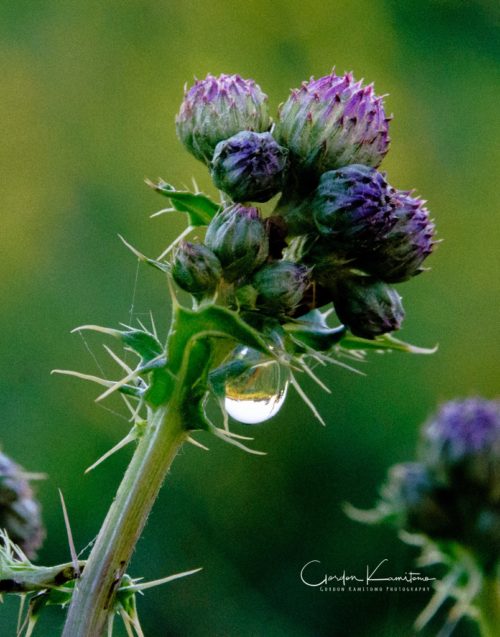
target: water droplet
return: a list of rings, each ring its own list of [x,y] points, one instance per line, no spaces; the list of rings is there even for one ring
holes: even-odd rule
[[[255,350],[246,347],[242,347],[237,349],[231,358],[238,357],[249,360],[256,363],[240,375],[227,381],[225,387],[225,408],[230,416],[241,423],[250,424],[257,424],[265,421],[276,415],[284,403],[289,385],[289,373],[287,369],[275,361],[269,361],[259,364],[263,357]]]

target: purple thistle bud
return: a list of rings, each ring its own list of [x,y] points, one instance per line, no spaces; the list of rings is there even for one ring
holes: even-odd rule
[[[281,191],[286,171],[288,151],[277,143],[270,133],[258,133],[247,131],[243,131],[221,142],[216,146],[212,162],[212,178],[216,187],[226,193],[236,202],[254,201],[265,202]]]
[[[500,401],[480,398],[471,398],[446,402],[437,413],[423,428],[420,455],[423,461],[439,475],[443,481],[465,489],[473,487],[484,489],[493,502],[500,505]]]
[[[246,80],[237,75],[227,75],[223,74],[218,77],[208,74],[204,80],[196,80],[195,84],[185,93],[176,121],[177,135],[188,151],[201,161],[210,164],[215,148],[219,142],[230,137],[243,130],[262,132],[270,127],[270,120],[267,105],[267,97],[253,80]]]
[[[309,284],[309,270],[305,266],[286,261],[278,261],[264,266],[254,274],[252,284],[257,292],[256,306],[264,311],[276,316],[291,315],[300,303]]]
[[[214,293],[218,284],[222,277],[222,267],[220,262],[214,253],[208,248],[201,244],[195,244],[187,242],[183,242],[176,251],[172,267],[172,275],[177,284],[184,290],[192,294],[195,298],[200,299]]]
[[[453,513],[446,509],[449,504],[449,493],[438,484],[425,465],[417,462],[408,462],[390,467],[387,481],[382,489],[382,494],[385,504],[387,516],[395,521],[397,525],[407,531],[423,533],[435,538],[446,539],[452,539],[457,530]]]
[[[266,261],[269,251],[269,241],[264,223],[257,208],[243,206],[239,204],[235,204],[219,212],[212,220],[207,229],[205,240],[206,246],[215,253],[222,265],[224,278],[231,282],[250,274]]]
[[[383,108],[382,99],[375,96],[372,85],[363,88],[362,82],[356,82],[350,73],[338,77],[333,71],[330,75],[303,83],[300,89],[292,90],[290,97],[280,108],[279,118],[274,133],[279,143],[290,149],[292,161],[304,168],[309,169],[318,175],[329,170],[356,163],[374,167],[379,166],[389,147],[388,121]]]
[[[34,496],[23,469],[4,454],[0,452],[0,528],[6,530],[11,540],[19,546],[25,552],[28,557],[34,557],[45,536],[45,531],[41,519],[41,510],[40,505]]]
[[[422,272],[422,263],[432,251],[435,243],[433,239],[435,227],[429,216],[429,212],[425,206],[425,202],[405,191],[397,191],[393,197],[393,209],[392,216],[395,222],[385,235],[383,242],[378,243],[361,259],[360,264],[362,268],[388,282],[397,282],[404,281]]]
[[[324,173],[321,178],[311,203],[308,207],[321,234],[328,238],[331,249],[353,258],[361,256],[363,252],[379,244],[387,235],[397,221],[393,214],[394,206],[392,199],[395,191],[387,182],[384,175],[375,169],[360,165],[352,165],[341,169]]]
[[[335,310],[340,321],[355,335],[371,339],[379,335],[397,330],[400,328],[405,315],[400,296],[395,289],[382,282],[369,277],[349,275],[338,279],[333,290],[333,299]]]
[[[500,400],[488,400],[479,397],[446,402],[422,428],[419,462],[407,463],[391,467],[387,481],[381,491],[381,500],[374,510],[359,515],[358,519],[373,522],[391,521],[407,531],[425,534],[438,544],[439,549],[456,561],[458,544],[468,549],[487,574],[494,574],[498,570],[500,539]]]

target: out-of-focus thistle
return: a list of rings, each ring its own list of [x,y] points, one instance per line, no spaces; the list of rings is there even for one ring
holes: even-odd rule
[[[195,244],[188,242],[183,242],[176,251],[172,267],[172,275],[177,284],[184,290],[190,293],[198,300],[213,294],[222,276],[222,267],[220,262],[216,255],[208,248],[202,244]]]
[[[218,77],[208,74],[204,80],[198,80],[188,91],[186,87],[183,103],[176,118],[177,135],[188,151],[201,161],[210,164],[217,144],[243,130],[263,132],[269,129],[271,123],[267,106],[267,97],[253,80],[246,80],[237,75],[222,74]]]
[[[268,201],[282,189],[286,172],[288,151],[277,143],[270,133],[256,133],[248,131],[243,131],[226,140],[222,141],[216,146],[212,162],[212,168],[211,173],[213,181],[217,188],[226,193],[236,202],[246,202],[250,201],[261,202]]]
[[[225,209],[215,216],[209,225],[206,233],[205,242],[206,246],[215,253],[222,265],[225,279],[231,282],[248,275],[265,262],[269,252],[269,243],[266,230],[258,209],[237,204]]]
[[[453,536],[454,528],[453,521],[443,506],[448,496],[447,490],[437,485],[432,475],[426,466],[418,462],[408,462],[393,466],[389,471],[387,481],[381,489],[383,500],[387,505],[387,519],[392,519],[396,526],[410,532],[424,533],[434,538],[449,539]]]
[[[279,143],[290,150],[292,162],[301,170],[311,171],[318,175],[330,170],[353,164],[361,164],[374,167],[379,166],[389,147],[388,123],[390,118],[386,117],[382,103],[382,98],[375,96],[372,85],[364,87],[362,82],[356,82],[350,72],[340,77],[333,73],[316,80],[312,78],[307,82],[303,82],[301,88],[292,90],[290,97],[281,107],[274,134]]]
[[[496,636],[500,621],[500,401],[480,398],[471,398],[446,402],[423,427],[417,462],[400,464],[391,468],[388,479],[381,491],[381,499],[374,510],[364,512],[349,508],[350,514],[358,520],[373,523],[391,522],[409,535],[403,535],[409,542],[423,547],[423,559],[437,556],[453,570],[447,578],[448,588],[442,587],[436,594],[442,603],[447,596],[456,598],[458,602],[449,615],[455,622],[467,613],[479,620],[483,633],[489,637]],[[424,625],[438,608],[435,598],[417,621],[418,626]]]
[[[35,498],[28,481],[30,476],[23,469],[4,454],[0,452],[0,529],[5,529],[12,541],[19,545],[28,557],[34,557],[37,550],[41,545],[45,536],[45,531],[41,519],[41,508],[39,503]]]
[[[395,289],[381,281],[368,277],[352,275],[338,278],[333,290],[333,301],[336,313],[341,322],[348,327],[353,334],[369,339],[379,335],[399,329],[404,318],[405,313],[401,303],[401,298]]]
[[[467,490],[471,489],[484,493],[491,505],[498,507],[498,548],[500,553],[500,400],[490,401],[479,398],[464,399],[445,403],[435,416],[429,420],[422,430],[421,443],[419,453],[422,460],[444,484],[459,489]]]

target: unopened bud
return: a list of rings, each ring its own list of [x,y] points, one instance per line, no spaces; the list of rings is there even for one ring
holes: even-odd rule
[[[257,208],[245,207],[239,204],[235,204],[217,214],[210,223],[207,229],[205,240],[206,245],[215,253],[222,265],[224,278],[231,282],[250,274],[266,261],[269,251],[269,242],[265,227]]]
[[[278,261],[264,266],[255,273],[252,283],[258,294],[256,303],[258,307],[274,315],[291,315],[300,303],[309,284],[309,272],[307,267],[287,261]]]
[[[226,193],[236,202],[244,202],[248,201],[265,202],[281,191],[286,171],[288,151],[279,145],[269,133],[258,133],[247,131],[243,131],[226,140],[219,142],[215,150],[212,162],[212,178],[216,187]]]
[[[201,244],[196,244],[188,242],[183,242],[176,251],[172,268],[172,275],[177,284],[184,290],[192,294],[195,298],[199,299],[213,294],[222,276],[222,267],[216,255],[208,248]]]
[[[375,96],[372,86],[363,87],[362,82],[356,82],[350,72],[343,77],[332,74],[303,83],[301,88],[292,90],[291,95],[281,108],[274,135],[279,143],[290,149],[292,161],[299,167],[319,174],[354,163],[377,167],[389,149],[388,123],[389,119],[385,114],[381,98]]]
[[[366,338],[370,338],[399,329],[404,318],[404,310],[401,303],[401,298],[396,290],[382,282],[370,277],[349,275],[338,279],[334,289],[334,306],[339,319],[355,335]]]
[[[198,80],[186,93],[176,120],[177,135],[186,148],[198,159],[209,165],[212,159],[215,148],[219,142],[230,137],[243,130],[262,132],[269,128],[270,122],[267,106],[267,97],[253,80],[246,80],[237,75],[222,75],[215,77],[209,74],[204,80]]]
[[[490,502],[500,506],[500,401],[480,398],[450,401],[444,404],[437,413],[423,426],[420,457],[445,482],[466,490],[472,488],[479,489],[486,493]]]
[[[10,539],[22,549],[28,557],[33,557],[43,541],[45,534],[41,519],[41,510],[40,505],[34,496],[27,479],[27,475],[22,468],[4,454],[0,452],[0,528],[5,529]]]

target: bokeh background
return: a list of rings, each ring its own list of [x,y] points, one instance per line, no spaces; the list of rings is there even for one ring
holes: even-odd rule
[[[428,200],[443,242],[429,261],[432,270],[402,287],[407,317],[401,337],[424,346],[440,345],[435,356],[370,355],[364,378],[333,367],[321,373],[333,393],[320,395],[312,384],[305,384],[329,424],[323,429],[293,394],[275,419],[253,430],[265,457],[253,457],[205,437],[210,453],[187,447],[176,460],[130,566],[130,574],[151,579],[203,565],[201,574],[149,592],[139,603],[146,635],[177,637],[319,637],[412,635],[412,622],[429,594],[320,593],[301,584],[298,571],[306,562],[318,558],[329,572],[359,572],[387,557],[398,573],[411,568],[415,552],[401,544],[391,530],[366,528],[345,518],[341,504],[371,505],[389,464],[413,458],[419,425],[440,401],[459,395],[498,396],[500,375],[498,171],[499,165],[499,10],[495,0],[353,0],[342,2],[283,0],[214,1],[104,0],[4,0],[0,5],[2,76],[1,100],[1,187],[0,439],[5,451],[31,471],[46,471],[50,478],[38,486],[49,534],[39,562],[50,564],[70,559],[56,487],[64,492],[79,550],[95,537],[131,453],[126,449],[86,477],[82,471],[128,431],[120,401],[96,406],[97,387],[49,373],[55,367],[99,373],[98,363],[109,369],[100,338],[70,335],[71,328],[88,322],[110,326],[146,317],[151,309],[164,330],[168,315],[167,290],[161,274],[140,266],[117,238],[118,232],[149,254],[158,254],[184,226],[181,217],[148,218],[166,203],[143,184],[143,176],[163,177],[177,185],[189,184],[193,175],[203,190],[215,195],[204,168],[183,150],[175,136],[174,121],[185,82],[212,72],[238,73],[255,79],[269,95],[274,109],[303,79],[328,73],[333,65],[373,82],[393,114],[391,150],[384,164],[392,184],[415,189]],[[0,635],[13,635],[18,602],[8,598],[0,613]],[[59,634],[64,614],[55,608],[42,619],[38,634],[50,637]],[[457,637],[477,634],[466,622],[456,632]],[[424,634],[436,634],[437,621]]]

